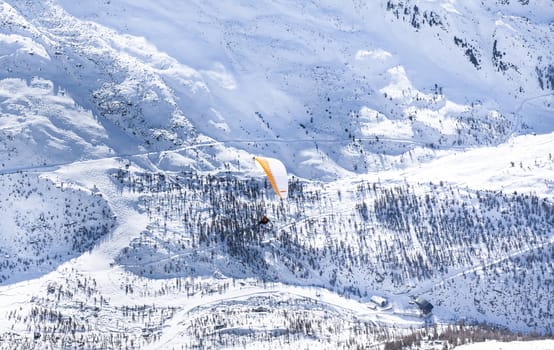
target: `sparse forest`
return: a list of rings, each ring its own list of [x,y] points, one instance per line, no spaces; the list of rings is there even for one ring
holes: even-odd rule
[[[100,196],[96,196],[67,184],[61,183],[57,184],[33,174],[19,172],[17,173],[0,175],[0,211],[4,216],[4,220],[0,221],[0,228],[2,235],[0,242],[0,284],[12,283],[52,271],[60,264],[93,248],[98,241],[110,233],[115,224],[115,218],[105,200]]]
[[[495,318],[501,326],[509,319],[520,328],[550,333],[554,324],[545,321],[552,310],[550,298],[554,287],[552,277],[552,233],[554,229],[554,207],[550,201],[531,194],[501,193],[454,188],[444,183],[394,186],[362,182],[353,191],[329,190],[315,184],[292,182],[290,199],[278,202],[272,199],[267,184],[258,180],[221,175],[182,174],[174,177],[157,174],[134,174],[121,170],[113,176],[125,186],[125,191],[136,191],[143,194],[141,202],[152,223],[148,231],[122,251],[117,261],[136,275],[152,278],[167,278],[210,275],[216,271],[236,278],[253,277],[264,280],[326,287],[346,296],[368,300],[367,290],[383,290],[392,293],[405,292],[408,285],[414,294],[425,293],[445,307],[460,302],[449,298],[448,293],[460,283],[470,286],[469,294],[476,296],[467,303],[477,314],[486,315],[481,321]],[[519,291],[498,307],[497,290],[512,290],[516,285]],[[265,212],[274,220],[271,228],[262,227],[256,221]],[[490,288],[490,283],[483,285],[483,278],[496,281],[497,288]]]

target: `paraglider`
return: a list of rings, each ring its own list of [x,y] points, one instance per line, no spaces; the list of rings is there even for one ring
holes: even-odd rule
[[[268,217],[265,215],[260,219],[259,224],[267,225],[270,221]]]
[[[279,198],[284,199],[288,196],[288,178],[286,169],[283,163],[279,160],[274,158],[264,157],[254,157],[254,161],[263,169],[274,191]]]
[[[264,171],[276,195],[281,199],[286,199],[288,195],[288,178],[286,169],[283,163],[279,160],[274,158],[264,157],[254,157],[255,163],[259,165]],[[270,222],[269,218],[265,214],[258,223],[262,225],[266,225]]]

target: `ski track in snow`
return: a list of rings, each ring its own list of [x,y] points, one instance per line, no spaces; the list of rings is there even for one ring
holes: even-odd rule
[[[429,292],[438,286],[447,282],[451,280],[459,278],[466,274],[483,270],[507,260],[517,257],[546,246],[554,244],[554,236],[547,241],[528,248],[507,253],[504,257],[488,262],[485,264],[481,264],[470,267],[460,272],[457,272],[449,276],[446,276],[442,278],[436,283],[429,287],[418,288],[412,291],[412,293],[420,294],[424,294]]]

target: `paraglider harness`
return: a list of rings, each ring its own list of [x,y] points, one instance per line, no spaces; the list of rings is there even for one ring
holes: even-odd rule
[[[268,217],[265,215],[260,219],[259,224],[267,225],[270,221]]]

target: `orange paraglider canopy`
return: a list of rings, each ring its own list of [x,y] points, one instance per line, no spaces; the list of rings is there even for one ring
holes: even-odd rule
[[[277,196],[282,199],[286,198],[288,194],[288,178],[285,166],[280,160],[274,158],[262,157],[254,157],[255,162],[264,170],[271,185]]]

